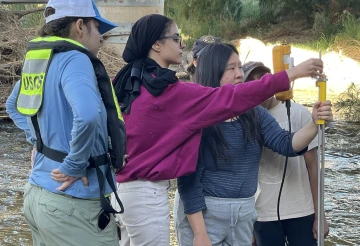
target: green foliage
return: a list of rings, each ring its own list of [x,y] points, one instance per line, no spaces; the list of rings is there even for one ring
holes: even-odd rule
[[[314,19],[313,30],[319,32],[321,32],[325,37],[329,37],[334,34],[337,33],[339,33],[341,29],[341,23],[332,23],[330,19],[325,13],[326,12],[317,12],[319,13],[315,13]]]
[[[358,0],[334,0],[335,3],[338,4],[339,8],[343,10],[346,9],[350,9],[359,10],[360,8],[360,1]]]
[[[319,13],[315,15],[315,21],[313,29],[318,32],[322,32],[322,35],[320,39],[309,42],[302,44],[297,44],[297,46],[302,47],[309,48],[315,50],[323,50],[321,51],[336,50],[334,51],[342,50],[343,54],[354,59],[359,60],[360,40],[360,19],[358,19],[352,14],[345,10],[342,14],[338,14],[336,23],[331,23],[331,21],[326,17],[324,13]]]
[[[319,51],[320,50],[324,53],[330,49],[334,44],[336,36],[332,35],[328,37],[323,34],[320,39],[312,41],[299,44],[294,44],[295,46],[306,49]]]
[[[337,113],[339,111],[344,119],[344,120],[354,122],[359,122],[360,120],[360,85],[359,85],[352,83],[351,84],[347,89],[346,91],[341,94],[340,93],[339,100],[334,105]]]
[[[234,20],[239,21],[241,12],[242,4],[241,0],[225,0],[221,1],[207,0],[166,0],[165,3],[166,14],[175,14],[177,11],[177,17],[182,16],[187,19],[194,19],[197,21],[218,21],[219,19],[226,20]]]
[[[241,0],[165,0],[165,15],[173,18],[181,30],[182,34],[186,37],[185,41],[188,46],[197,38],[203,35],[210,34],[227,39],[231,39],[241,31],[240,22],[242,15],[243,4]]]
[[[341,16],[340,20],[341,26],[342,27],[340,32],[356,40],[360,40],[360,20],[355,17],[354,15],[349,13],[350,12],[345,11]]]
[[[330,0],[259,0],[261,15],[266,22],[277,23],[281,21],[285,18],[290,16],[291,17],[297,17],[301,16],[301,17],[306,19],[309,24],[313,22],[314,17],[315,13],[324,9],[328,6]]]
[[[225,40],[232,40],[238,38],[243,34],[254,34],[258,36],[271,24],[276,24],[284,21],[291,20],[295,21],[304,20],[318,33],[322,33],[322,37],[318,40],[305,44],[308,48],[325,50],[331,47],[334,43],[337,35],[345,35],[360,41],[360,27],[356,15],[360,13],[360,0],[165,0],[165,14],[175,20],[185,38],[185,43],[191,47],[194,40],[202,35],[211,34],[219,37]]]

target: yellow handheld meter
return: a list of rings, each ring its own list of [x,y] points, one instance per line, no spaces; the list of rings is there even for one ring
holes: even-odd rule
[[[280,45],[274,46],[272,51],[273,57],[273,67],[274,73],[277,73],[284,70],[289,69],[292,65],[292,60],[290,56],[291,52],[291,46],[287,44],[284,44]],[[289,100],[293,98],[293,92],[291,87],[290,90],[282,92],[275,94],[276,99],[281,101],[283,102],[287,100]]]

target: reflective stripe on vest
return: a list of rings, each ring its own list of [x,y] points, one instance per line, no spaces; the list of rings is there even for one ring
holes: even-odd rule
[[[17,100],[17,110],[22,114],[27,116],[31,116],[36,114],[41,106],[42,102],[42,97],[47,68],[52,54],[52,49],[47,49],[45,50],[32,50],[28,51],[26,55],[21,77],[20,87],[20,91]]]
[[[23,115],[27,116],[31,116],[36,115],[42,105],[43,93],[47,71],[49,65],[51,61],[52,57],[53,50],[48,48],[47,49],[43,49],[28,49],[26,54],[21,76],[20,89],[16,104],[18,112]],[[66,41],[81,47],[84,48],[82,44],[70,39],[66,39],[54,36],[49,37],[41,37],[31,40],[30,43],[46,42],[53,43],[59,41]]]
[[[115,92],[113,85],[114,84],[110,81],[112,91],[112,95],[114,99],[115,104],[118,116],[119,119],[123,122],[124,122],[121,111],[120,106],[119,106],[117,98]]]

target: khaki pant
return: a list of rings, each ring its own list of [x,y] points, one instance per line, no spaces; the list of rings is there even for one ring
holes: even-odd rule
[[[32,232],[33,244],[35,246],[96,246],[100,245],[113,246],[118,245],[117,231],[114,216],[110,214],[110,221],[103,231],[98,226],[98,218],[102,211],[100,201],[74,198],[67,196],[53,193],[34,185],[27,183],[25,187],[24,198],[24,214]]]

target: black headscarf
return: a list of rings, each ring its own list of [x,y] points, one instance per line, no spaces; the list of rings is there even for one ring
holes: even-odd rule
[[[152,14],[143,17],[136,22],[132,28],[131,32],[122,56],[127,65],[121,69],[113,81],[116,95],[121,104],[121,111],[129,115],[132,102],[140,95],[140,88],[142,84],[153,96],[159,96],[168,85],[178,81],[174,71],[161,67],[153,60],[147,57],[152,46],[160,37],[169,18],[156,14]]]

